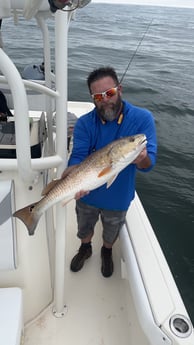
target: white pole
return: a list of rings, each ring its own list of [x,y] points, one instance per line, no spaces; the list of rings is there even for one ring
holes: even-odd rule
[[[50,43],[48,26],[47,26],[45,21],[41,16],[37,15],[36,18],[39,25],[41,29],[43,37],[44,49],[44,60],[45,80],[45,85],[49,88],[51,89],[52,85],[51,78],[51,54]],[[52,109],[52,101],[50,97],[46,96],[46,106],[47,122],[48,144],[49,151],[49,155],[53,155],[54,153],[53,130],[52,131],[53,125],[53,121],[52,114],[53,116]]]
[[[55,35],[56,45],[55,54],[56,76],[56,88],[60,96],[56,100],[56,152],[59,156],[64,158],[63,163],[58,168],[58,176],[60,177],[66,164],[67,158],[67,80],[68,82],[67,73],[67,61],[68,55],[67,51],[68,41],[68,13],[58,10],[55,16]],[[65,275],[65,243],[66,221],[66,209],[61,207],[61,205],[56,205],[56,245],[55,268],[55,275],[54,308],[53,310],[56,317],[63,317],[65,308],[64,301]]]

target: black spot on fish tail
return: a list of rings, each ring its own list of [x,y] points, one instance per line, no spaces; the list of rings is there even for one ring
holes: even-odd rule
[[[13,214],[13,216],[18,218],[26,225],[29,235],[34,235],[35,230],[41,216],[41,214],[34,211],[34,209],[37,203],[35,203],[30,205],[29,205],[17,211]]]
[[[29,207],[29,211],[32,212],[35,206],[34,204],[30,206]]]

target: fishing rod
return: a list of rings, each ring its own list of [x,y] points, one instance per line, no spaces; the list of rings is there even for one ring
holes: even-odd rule
[[[119,84],[121,84],[131,64],[133,60],[136,55],[138,50],[144,39],[149,29],[150,28],[153,21],[153,19],[152,19],[147,26],[147,27],[135,50],[131,58],[130,59],[128,64],[119,82]]]

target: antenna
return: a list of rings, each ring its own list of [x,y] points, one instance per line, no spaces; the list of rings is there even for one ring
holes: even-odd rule
[[[153,19],[152,19],[147,26],[147,27],[144,33],[137,46],[131,58],[130,59],[128,64],[121,78],[119,84],[120,82],[120,85],[123,80],[133,60],[136,55],[138,50],[146,35],[153,21]]]

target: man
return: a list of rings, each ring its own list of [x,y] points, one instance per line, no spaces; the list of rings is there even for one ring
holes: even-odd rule
[[[155,165],[157,145],[156,142],[156,131],[153,116],[148,110],[137,107],[123,100],[121,96],[122,89],[115,71],[110,67],[102,67],[90,73],[87,80],[89,90],[92,98],[95,105],[94,109],[77,120],[74,131],[74,139],[72,153],[69,160],[69,167],[79,163],[94,151],[99,149],[116,139],[126,136],[142,133],[146,135],[148,141],[147,146],[140,154],[135,161],[124,169],[118,176],[114,182],[108,189],[104,185],[90,192],[82,191],[76,195],[76,208],[78,227],[78,236],[81,240],[81,245],[77,254],[73,257],[70,267],[73,272],[77,272],[83,267],[85,260],[89,258],[92,254],[92,247],[91,242],[95,225],[100,215],[103,228],[103,245],[101,249],[101,260],[102,258],[101,272],[104,277],[110,277],[113,272],[112,247],[118,236],[121,228],[125,221],[126,213],[131,201],[133,200],[135,192],[135,178],[136,170],[144,171],[148,171]]]

